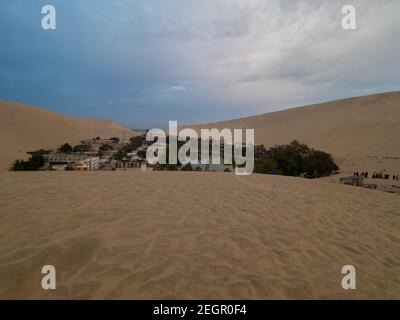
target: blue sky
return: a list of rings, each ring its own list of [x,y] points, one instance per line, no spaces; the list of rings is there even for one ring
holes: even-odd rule
[[[376,1],[370,0],[348,1],[332,1],[208,0],[148,0],[144,1],[68,0],[1,0],[0,8],[0,98],[34,105],[76,117],[109,119],[132,128],[166,127],[169,120],[177,120],[181,123],[202,123],[273,111],[289,107],[346,97],[400,89],[400,18],[400,1]],[[341,27],[341,6],[352,3],[357,8],[357,31],[344,31]],[[44,32],[41,27],[41,7],[47,4],[55,5],[57,12],[57,30]]]

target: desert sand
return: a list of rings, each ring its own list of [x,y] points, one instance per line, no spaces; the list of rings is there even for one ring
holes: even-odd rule
[[[343,186],[326,181],[263,175],[240,177],[229,173],[150,172],[37,172],[30,173],[2,172],[0,176],[0,299],[20,298],[29,299],[221,299],[400,299],[400,197],[386,193]],[[41,287],[41,267],[47,264],[55,265],[57,272],[57,290],[45,292]],[[357,289],[346,291],[341,288],[341,268],[348,264],[355,265],[357,272]]]
[[[0,143],[1,147],[0,158],[0,170],[8,170],[16,159],[26,159],[30,156],[26,152],[42,149],[54,149],[67,142],[73,145],[78,143],[84,139],[90,139],[99,136],[102,138],[118,137],[123,138],[129,138],[136,134],[130,130],[107,120],[98,120],[76,119],[35,107],[0,100]]]
[[[255,129],[255,139],[257,144],[263,144],[269,147],[279,144],[286,144],[296,139],[313,147],[332,154],[343,172],[350,173],[357,171],[379,171],[385,169],[390,173],[400,175],[400,92],[391,92],[379,94],[346,99],[289,109],[246,118],[194,126],[195,129],[206,128]]]

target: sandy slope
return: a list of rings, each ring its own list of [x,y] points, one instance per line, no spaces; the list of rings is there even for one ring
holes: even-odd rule
[[[123,172],[72,173],[62,172],[19,173],[5,172],[0,174],[0,298],[211,298],[215,299],[324,298],[400,298],[400,196],[338,185],[329,182],[262,175],[239,177],[229,173]],[[52,263],[57,269],[58,287],[53,293],[41,290],[41,266]],[[341,289],[341,267],[352,263],[357,269],[357,290],[349,292]]]
[[[110,121],[101,121],[81,119],[76,119],[58,114],[42,109],[24,105],[12,103],[0,100],[0,143],[1,147],[0,156],[0,170],[5,170],[9,168],[13,161],[19,158],[24,158],[29,157],[25,152],[36,150],[42,148],[55,148],[66,142],[76,144],[84,138],[91,138],[99,136],[103,138],[109,138],[113,136],[117,136],[121,138],[127,138],[134,135],[132,131],[119,125],[114,124]]]
[[[327,151],[333,154],[339,163],[346,171],[359,170],[379,171],[383,169],[387,169],[394,174],[400,174],[400,92],[394,92],[340,100],[297,108],[246,118],[198,126],[196,128],[255,128],[256,143],[271,146],[278,144],[284,144],[296,139],[313,147]],[[387,160],[382,157],[399,157],[395,160]]]

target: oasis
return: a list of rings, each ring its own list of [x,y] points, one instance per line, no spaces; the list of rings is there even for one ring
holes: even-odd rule
[[[178,160],[183,165],[191,164],[194,165],[200,164],[204,165],[215,164],[221,164],[221,141],[223,141],[223,164],[229,165],[233,164],[233,159],[235,166],[235,173],[238,175],[250,175],[254,169],[254,129],[246,129],[245,142],[243,142],[243,129],[237,129],[232,130],[228,129],[200,129],[201,142],[200,161],[199,160],[199,136],[196,130],[189,128],[184,128],[178,132],[178,125],[177,121],[169,121],[169,126],[168,135],[163,129],[153,129],[148,131],[146,138],[147,141],[155,141],[148,149],[146,156],[147,161],[150,165],[161,164],[167,164],[167,152],[168,154],[168,164],[177,164]],[[181,146],[178,151],[178,142],[186,142]],[[211,144],[212,155],[210,163],[210,142]]]

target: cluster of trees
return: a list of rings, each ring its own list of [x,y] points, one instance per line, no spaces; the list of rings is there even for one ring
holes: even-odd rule
[[[133,152],[133,151],[132,147],[128,144],[129,145],[125,145],[115,153],[114,157],[116,160],[120,160],[120,161],[127,157],[127,154]]]
[[[132,152],[136,150],[146,142],[146,135],[145,134],[137,136],[131,138],[129,143],[125,145],[120,149],[118,151],[115,155],[115,160],[121,160],[125,158],[127,154]],[[85,143],[81,142],[83,143],[77,145],[73,147],[68,143],[66,143],[59,147],[57,151],[62,153],[83,152],[88,152],[91,150],[91,146],[89,143]],[[115,148],[112,144],[120,142],[120,138],[116,137],[112,137],[108,140],[111,140],[111,144],[103,144],[99,149],[98,155],[101,156],[107,151],[113,150]],[[100,140],[100,137],[97,137],[93,140]],[[145,158],[145,153],[142,157]]]
[[[58,149],[57,151],[63,153],[71,153],[73,151],[73,147],[68,143],[64,143],[66,144],[61,145]]]
[[[141,135],[132,137],[129,143],[125,145],[120,149],[118,151],[113,157],[117,160],[121,160],[127,157],[127,154],[137,150],[141,146],[146,143],[146,136],[147,135],[143,134]],[[141,157],[145,159],[146,157],[146,152],[144,151],[139,151],[138,154]]]
[[[275,174],[289,176],[301,176],[307,178],[315,178],[328,176],[335,172],[339,169],[330,154],[319,150],[315,150],[295,140],[287,145],[279,145],[268,149],[263,145],[256,145],[254,148],[254,154],[255,162],[254,173],[267,174]],[[183,166],[178,159],[178,164],[168,164],[169,142],[169,137],[167,137],[167,165],[158,165],[159,169],[164,170],[175,171],[179,169],[182,171],[192,171],[203,170],[200,168],[193,168],[190,164]],[[178,151],[185,142],[178,141]],[[209,141],[209,152],[211,160],[211,149],[212,141]],[[221,148],[221,161],[223,161],[223,148]],[[201,141],[200,138],[198,142],[199,148],[199,157]],[[232,162],[234,158],[232,154]],[[246,152],[244,147],[243,152]],[[224,171],[230,171],[229,169]]]
[[[45,162],[43,155],[49,153],[49,151],[41,149],[36,151],[31,152],[27,152],[32,156],[27,161],[21,160],[16,160],[13,165],[11,169],[13,171],[37,171],[42,167],[44,166]]]
[[[169,145],[170,141],[170,137],[168,135],[166,138],[166,164],[158,164],[157,166],[159,170],[172,171],[178,171],[179,169],[182,171],[193,171],[191,164],[187,164],[183,166],[181,162],[180,162],[178,157],[177,162],[177,164],[171,163],[169,163],[169,152],[170,148]],[[181,141],[177,141],[177,150],[181,150],[179,149],[187,142]],[[200,150],[201,152],[200,145],[200,138],[199,140],[199,145],[198,154],[200,157]],[[198,171],[200,170],[196,170],[194,171]],[[146,156],[145,154],[144,159]]]
[[[133,151],[140,147],[145,143],[146,143],[146,135],[144,134],[136,136],[135,136],[130,139],[130,145]]]
[[[290,176],[300,176],[308,178],[316,178],[330,175],[339,169],[335,163],[331,155],[328,153],[310,148],[306,145],[302,144],[295,140],[289,144],[276,146],[267,150],[264,146],[258,146],[255,150],[255,173],[259,173],[276,174]]]
[[[87,143],[81,143],[83,144],[79,144],[73,147],[72,151],[75,152],[89,152],[91,149],[91,145]]]
[[[106,151],[114,150],[112,149],[114,148],[110,145],[108,144],[104,144],[99,147],[98,154],[96,154],[100,157],[102,157]]]
[[[59,147],[57,151],[63,153],[82,152],[89,152],[91,149],[91,145],[87,143],[82,143],[77,145],[73,147],[68,143],[65,143]]]

